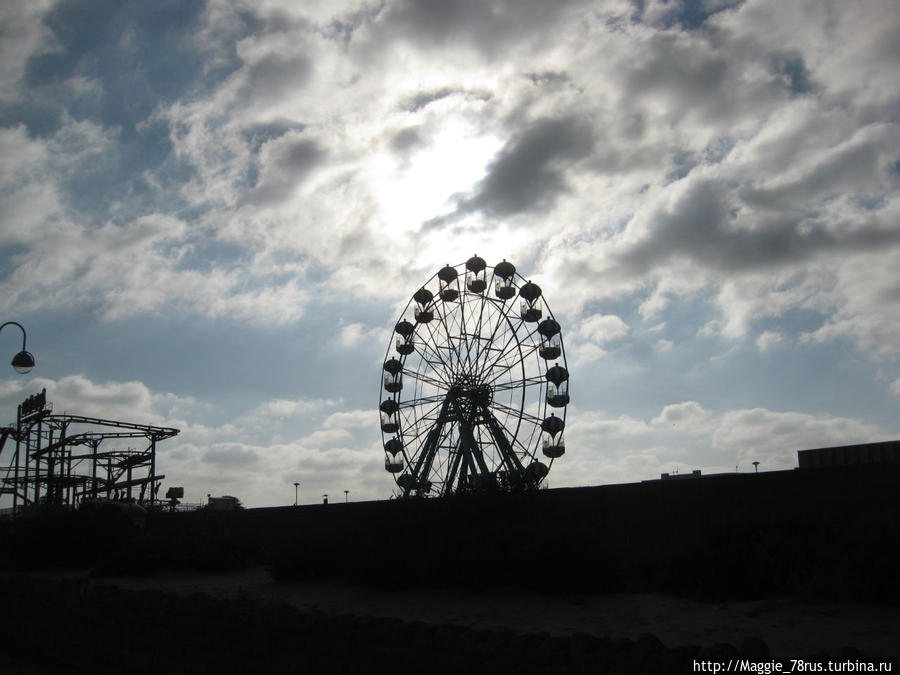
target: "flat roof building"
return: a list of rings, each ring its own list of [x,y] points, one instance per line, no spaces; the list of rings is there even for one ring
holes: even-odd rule
[[[895,463],[900,462],[900,440],[802,450],[798,451],[798,461],[800,469],[806,469],[867,464]]]

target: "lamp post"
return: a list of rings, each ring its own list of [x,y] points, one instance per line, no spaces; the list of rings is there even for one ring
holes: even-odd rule
[[[294,506],[298,506],[298,491],[300,483],[298,482],[294,482],[295,490],[295,499]]]
[[[26,350],[26,333],[24,328],[18,323],[14,321],[9,321],[0,325],[0,332],[5,327],[9,325],[15,325],[21,330],[23,335],[22,350],[14,356],[11,362],[12,367],[20,374],[27,374],[35,365],[35,360],[32,354]]]
[[[349,502],[348,501],[349,490],[344,490],[345,498],[345,503]]]

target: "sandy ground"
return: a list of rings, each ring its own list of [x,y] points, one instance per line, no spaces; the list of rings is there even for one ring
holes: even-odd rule
[[[317,608],[325,612],[394,617],[412,621],[455,623],[478,628],[511,628],[518,631],[566,634],[581,631],[601,636],[637,638],[643,632],[655,633],[668,647],[686,644],[709,645],[724,641],[739,646],[745,637],[760,636],[769,646],[773,657],[790,658],[852,646],[873,657],[896,658],[900,655],[900,607],[826,603],[809,604],[785,597],[743,602],[705,603],[659,594],[633,594],[609,596],[550,595],[503,589],[483,592],[467,592],[456,590],[427,590],[382,591],[325,583],[283,585],[274,583],[263,568],[238,573],[217,575],[172,574],[144,579],[103,579],[98,581],[132,589],[156,589],[188,594],[199,592],[220,596],[248,595],[260,601],[284,602],[303,609]],[[86,574],[81,572],[65,572],[65,577]]]

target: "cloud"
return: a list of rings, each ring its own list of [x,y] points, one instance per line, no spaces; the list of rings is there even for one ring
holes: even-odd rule
[[[896,396],[900,396],[900,377],[891,383],[890,388],[891,392]]]
[[[619,317],[615,315],[601,315],[597,314],[583,319],[576,329],[567,335],[569,346],[567,350],[571,357],[573,365],[587,364],[604,356],[607,352],[605,348],[609,343],[614,343],[628,336],[630,331],[628,325]]]
[[[252,418],[257,416],[268,418],[282,419],[309,412],[336,406],[341,401],[330,399],[306,399],[302,398],[293,400],[285,399],[276,399],[270,400],[259,406],[249,414]]]
[[[204,463],[216,465],[224,469],[244,469],[260,461],[260,457],[257,450],[246,447],[240,444],[228,443],[223,444],[217,444],[212,447],[201,456]]]
[[[546,210],[554,204],[557,197],[568,190],[564,174],[569,164],[589,156],[593,146],[591,127],[575,116],[562,118],[537,120],[508,141],[487,167],[488,174],[475,185],[470,195],[459,198],[456,211],[457,216],[479,210],[488,216],[498,218],[510,217],[522,212]]]
[[[264,206],[283,201],[289,198],[306,177],[323,159],[323,150],[314,139],[301,137],[295,133],[288,133],[264,144],[260,156],[262,168],[258,184],[248,192],[246,198],[248,203]]]
[[[581,4],[570,0],[549,4],[534,0],[519,2],[502,0],[486,3],[475,0],[450,0],[446,2],[417,2],[412,0],[391,3],[379,16],[370,38],[374,42],[398,39],[414,43],[420,49],[439,50],[449,47],[459,50],[466,47],[476,50],[480,56],[492,59],[503,57],[508,49],[524,42],[537,41],[553,29],[557,22],[564,17],[570,6]]]
[[[52,33],[43,21],[44,15],[54,5],[53,0],[41,0],[33,2],[4,4],[0,11],[0,103],[9,104],[20,97],[16,85],[23,75],[28,58],[33,55],[53,51],[56,46]]]
[[[54,414],[69,414],[161,426],[168,426],[172,410],[179,410],[183,413],[196,408],[196,400],[171,393],[156,394],[140,381],[96,383],[83,375],[71,375],[56,380],[38,377],[27,380],[5,380],[0,387],[0,404],[7,410],[13,409],[27,397],[46,388],[47,401],[52,403]]]
[[[782,343],[784,339],[782,335],[773,331],[764,331],[757,337],[756,342],[757,347],[760,352],[766,352],[776,347]]]
[[[733,453],[740,461],[759,460],[770,468],[789,468],[796,465],[796,451],[804,449],[870,442],[884,439],[884,432],[874,425],[844,417],[819,416],[795,412],[777,412],[764,409],[748,409],[728,412],[722,415],[720,422],[712,436],[712,447],[721,452]]]
[[[709,418],[709,414],[697,401],[688,401],[677,404],[671,404],[664,407],[660,415],[654,418],[651,423],[656,426],[664,426],[679,427],[683,429],[696,429],[703,428],[706,424]]]
[[[618,315],[594,315],[583,320],[572,335],[578,338],[600,344],[621,339],[627,336],[630,331],[628,326]]]

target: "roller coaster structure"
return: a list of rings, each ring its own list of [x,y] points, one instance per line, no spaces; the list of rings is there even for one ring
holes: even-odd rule
[[[98,499],[152,505],[158,502],[157,494],[164,476],[156,474],[156,448],[158,442],[179,434],[179,429],[154,426],[67,414],[54,414],[44,392],[31,396],[18,406],[16,425],[0,428],[0,497],[12,497],[12,515],[34,505],[50,505],[74,507],[85,501]]]

